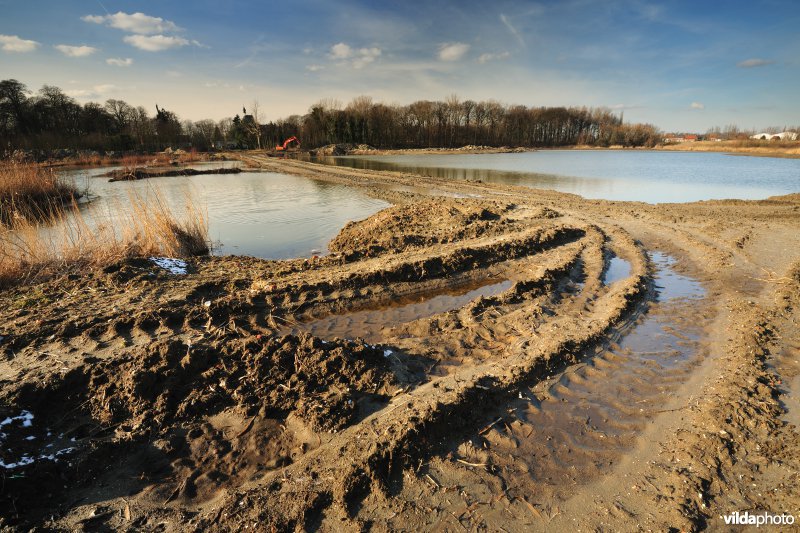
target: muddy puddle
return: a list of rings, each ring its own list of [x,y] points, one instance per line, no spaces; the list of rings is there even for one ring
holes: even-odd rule
[[[460,444],[455,452],[468,463],[493,465],[491,471],[503,477],[510,490],[519,492],[520,496],[564,499],[570,495],[572,488],[608,471],[634,443],[636,438],[658,413],[672,406],[675,393],[705,355],[700,342],[706,320],[703,316],[704,290],[699,282],[675,271],[675,261],[665,254],[653,253],[655,296],[645,312],[616,336],[609,345],[600,348],[582,363],[531,388],[520,389],[517,399],[496,414],[493,427]],[[623,260],[613,261],[604,278],[607,285],[617,280],[631,268]]]
[[[385,339],[388,328],[459,308],[476,298],[493,296],[510,288],[514,283],[510,280],[489,279],[474,283],[464,284],[446,289],[398,298],[389,305],[361,309],[350,313],[328,316],[302,323],[293,329],[293,333],[305,331],[324,339],[342,338],[347,339],[363,338],[366,343],[378,343]]]
[[[609,285],[626,278],[630,275],[631,269],[631,265],[629,261],[616,256],[612,256],[609,261],[607,268],[603,276],[602,281],[604,285]]]

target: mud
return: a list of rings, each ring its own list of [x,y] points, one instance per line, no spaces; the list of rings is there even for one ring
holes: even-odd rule
[[[162,170],[152,169],[116,169],[102,175],[110,178],[108,182],[127,181],[132,181],[150,178],[162,177],[193,176],[205,174],[237,174],[242,172],[241,168],[235,167],[233,168],[219,168],[197,169],[189,168]]]
[[[330,255],[284,262],[233,256],[191,259],[184,274],[174,274],[143,259],[0,292],[0,476],[0,525],[15,530],[315,530],[680,530],[723,529],[719,516],[737,510],[792,512],[798,508],[798,440],[793,416],[798,338],[796,307],[800,304],[800,204],[794,195],[755,202],[731,201],[659,206],[587,200],[554,192],[322,166],[248,155],[247,165],[355,186],[395,205],[365,220],[348,224],[330,245]]]

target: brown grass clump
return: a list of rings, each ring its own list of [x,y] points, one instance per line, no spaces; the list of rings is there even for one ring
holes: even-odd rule
[[[209,253],[208,223],[205,214],[195,206],[188,195],[185,213],[180,220],[172,213],[159,191],[152,190],[147,194],[132,192],[125,213],[113,221],[103,221],[84,213],[75,202],[57,214],[53,224],[46,226],[27,219],[17,219],[8,227],[0,228],[0,288],[43,280],[56,275],[79,271],[88,267],[103,267],[127,258],[158,256],[179,257],[190,257]]]
[[[50,163],[55,166],[114,166],[119,165],[127,169],[136,169],[151,166],[167,166],[173,164],[191,163],[208,159],[208,154],[198,152],[193,147],[190,151],[175,153],[160,152],[151,154],[130,154],[111,156],[95,154],[83,154],[58,162]]]
[[[64,204],[75,200],[81,195],[73,183],[66,179],[61,177],[51,169],[45,168],[35,164],[9,160],[0,162],[0,224],[5,225],[12,224],[16,221],[27,220],[45,220],[54,216],[60,211]]]

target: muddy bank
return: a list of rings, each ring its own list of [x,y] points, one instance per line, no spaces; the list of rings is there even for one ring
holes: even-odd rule
[[[780,392],[793,375],[786,362],[796,354],[800,205],[794,195],[755,202],[728,201],[673,205],[594,201],[556,192],[348,169],[249,155],[249,166],[356,186],[395,205],[343,228],[325,257],[280,262],[230,256],[192,259],[185,274],[173,274],[148,259],[0,292],[0,414],[4,483],[0,497],[2,524],[12,528],[214,530],[504,529],[509,531],[575,529],[721,529],[719,516],[736,510],[791,511],[798,507],[796,428],[787,422]]]
[[[137,169],[129,170],[125,169],[113,170],[101,175],[104,177],[110,177],[109,182],[138,180],[150,178],[184,176],[191,176],[211,174],[237,174],[242,172],[241,168],[235,167],[233,168],[199,169],[188,168],[164,170],[152,169]]]
[[[470,145],[454,148],[419,148],[397,149],[381,149],[363,144],[357,144],[341,143],[337,144],[328,145],[315,149],[309,151],[310,155],[315,156],[335,156],[358,155],[398,155],[409,154],[413,155],[428,154],[444,154],[451,153],[474,154],[503,153],[508,153],[534,151],[534,148],[512,147],[497,147],[474,145]]]

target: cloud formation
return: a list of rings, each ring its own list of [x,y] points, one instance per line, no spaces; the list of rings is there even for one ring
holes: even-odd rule
[[[375,61],[382,53],[382,49],[375,47],[355,49],[345,43],[337,43],[330,48],[329,57],[334,60],[343,61],[347,61],[355,69],[360,69]]]
[[[705,109],[705,105],[703,103],[697,102],[692,102],[690,106],[691,109],[700,110],[701,110]]]
[[[33,51],[41,44],[35,41],[22,39],[18,36],[4,35],[0,34],[0,49],[6,52],[19,52],[21,53]]]
[[[189,45],[190,41],[180,37],[160,35],[153,35],[149,36],[143,35],[128,35],[123,38],[123,41],[135,47],[145,51],[154,52],[183,47]]]
[[[470,48],[470,45],[465,43],[455,42],[457,43],[445,43],[440,45],[438,56],[441,61],[458,61],[467,53]]]
[[[775,62],[771,60],[767,60],[759,58],[750,58],[737,63],[738,68],[750,68],[761,67],[770,65]]]
[[[486,53],[482,54],[478,57],[477,62],[482,64],[486,63],[490,61],[506,59],[506,58],[510,57],[510,53],[507,51],[503,51],[505,52],[494,54],[496,53]]]
[[[162,34],[166,32],[180,31],[182,29],[174,23],[159,17],[150,16],[140,12],[129,14],[120,11],[112,15],[89,15],[82,17],[82,21],[98,24],[104,24],[110,27],[136,34],[150,35],[151,34]]]
[[[88,99],[101,97],[115,90],[116,86],[112,84],[100,84],[88,89],[78,89],[65,91],[65,94],[74,98]]]
[[[98,49],[90,46],[83,45],[79,46],[75,46],[60,44],[53,47],[68,57],[85,57],[93,54],[98,51]]]
[[[108,65],[123,67],[130,67],[133,63],[133,58],[109,58],[105,60]]]

